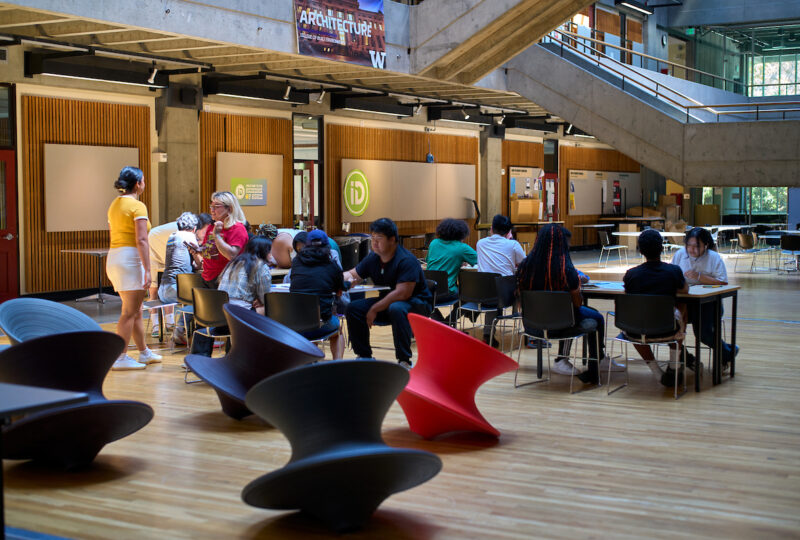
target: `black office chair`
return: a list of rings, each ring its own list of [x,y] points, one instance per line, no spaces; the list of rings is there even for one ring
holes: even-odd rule
[[[226,339],[226,354],[230,346],[230,334],[227,328],[227,321],[222,307],[229,301],[227,292],[215,289],[210,289],[202,287],[194,287],[192,291],[194,315],[194,320],[197,327],[192,334],[192,339],[190,343],[190,349],[197,333],[213,340],[222,338]],[[186,383],[200,382],[188,380],[189,370],[186,369],[184,379]]]
[[[264,302],[266,316],[299,333],[320,329],[321,324],[319,302],[319,295],[295,292],[272,292],[265,295]],[[320,343],[326,341],[340,331],[336,330],[311,341],[315,343]]]
[[[188,318],[193,314],[193,301],[192,290],[197,287],[204,288],[206,287],[201,275],[197,273],[176,274],[177,301],[182,305],[179,309],[184,322],[184,327],[187,336],[191,336],[194,329],[193,320]]]
[[[494,337],[497,326],[501,324],[505,327],[506,323],[512,321],[512,336],[510,345],[509,354],[513,353],[514,347],[514,338],[516,337],[518,324],[521,319],[521,313],[515,308],[517,307],[516,292],[517,288],[516,277],[512,276],[499,276],[495,278],[496,288],[498,296],[498,301],[497,305],[498,313],[492,323],[490,343]],[[501,340],[501,352],[504,352],[503,343]],[[512,310],[509,313],[504,312],[508,309]]]
[[[0,327],[9,339],[12,345],[16,345],[25,341],[49,335],[71,332],[92,331],[102,331],[100,325],[87,315],[66,305],[47,300],[35,298],[14,298],[0,304]]]
[[[788,257],[784,257],[781,267],[783,271],[800,271],[800,267],[798,261],[798,257],[800,257],[800,235],[794,234],[785,234],[780,237],[780,244],[781,254]],[[791,268],[792,264],[795,268]]]
[[[433,281],[436,285],[433,305],[434,309],[451,306],[453,310],[457,309],[454,307],[459,301],[458,297],[447,300],[439,300],[443,297],[447,298],[449,291],[449,279],[447,274],[445,271],[435,270],[424,270],[424,275],[427,281]]]
[[[521,296],[523,329],[522,338],[528,337],[540,342],[537,354],[541,354],[542,349],[546,349],[548,370],[547,378],[521,384],[517,384],[518,366],[514,382],[515,388],[550,380],[551,366],[550,341],[576,340],[582,336],[585,340],[587,334],[595,332],[598,355],[600,350],[599,335],[596,322],[591,319],[584,319],[580,324],[576,324],[572,296],[569,292],[555,291],[522,291]],[[570,377],[570,393],[573,393],[573,382],[575,374],[575,362],[580,359],[589,362],[598,362],[599,373],[599,359],[587,358],[579,358],[577,352],[578,346],[574,346],[569,349],[575,351],[574,356],[569,356],[574,368]],[[520,347],[518,357],[519,364],[522,348]]]
[[[495,278],[500,276],[496,273],[490,272],[462,271],[459,274],[459,315],[465,315],[461,312],[470,312],[477,318],[484,314],[484,325],[476,325],[480,327],[486,326],[485,319],[486,313],[497,311],[498,296],[496,286]],[[465,330],[465,323],[462,319],[461,331]]]
[[[678,382],[679,374],[683,373],[683,391],[681,395],[686,392],[686,378],[685,374],[686,358],[686,349],[680,346],[678,339],[679,325],[675,315],[675,297],[662,295],[626,294],[615,297],[615,325],[623,332],[613,339],[624,344],[623,358],[625,370],[625,383],[615,388],[611,388],[611,370],[612,362],[609,362],[609,368],[608,395],[629,385],[627,343],[646,345],[657,344],[664,345],[674,344],[682,350],[679,361],[679,368],[675,369],[674,396],[678,398]]]
[[[343,271],[347,271],[355,267],[359,261],[359,250],[360,242],[350,242],[339,246],[341,254],[341,263]]]

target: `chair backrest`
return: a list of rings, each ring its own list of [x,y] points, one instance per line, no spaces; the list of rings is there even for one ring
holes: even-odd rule
[[[206,327],[215,327],[227,325],[223,309],[223,307],[229,300],[227,292],[215,289],[209,289],[201,287],[194,287],[192,293],[195,319],[198,325]]]
[[[205,287],[201,274],[193,273],[176,274],[177,301],[185,305],[193,305],[193,299],[192,290],[196,287]]]
[[[675,298],[671,296],[661,295],[631,294],[624,294],[615,297],[615,325],[627,334],[658,336],[668,334],[676,330],[676,322],[674,314],[675,306]]]
[[[438,284],[435,280],[431,279],[426,279],[426,284],[428,288],[432,295],[432,300],[434,306],[436,302],[437,293],[438,289]]]
[[[440,270],[424,270],[424,275],[427,280],[436,282],[436,295],[448,294],[449,290],[449,282],[447,272]],[[434,296],[434,304],[436,303],[436,299]],[[430,290],[430,283],[429,288]]]
[[[752,249],[754,246],[754,239],[752,233],[738,233],[739,245],[740,249]]]
[[[57,302],[35,298],[15,298],[0,304],[0,327],[14,345],[32,339],[50,335],[70,332],[93,331],[102,331],[100,325],[87,315],[73,308]]]
[[[789,251],[800,251],[800,235],[794,234],[785,234],[780,237],[780,246],[782,250]]]
[[[294,292],[272,292],[265,295],[264,302],[266,316],[297,332],[301,332],[320,328],[320,317],[319,300],[318,295]]]
[[[570,328],[575,325],[575,319],[571,293],[562,291],[527,291],[521,291],[522,314],[523,322],[526,327],[542,330],[555,331]]]
[[[498,296],[498,301],[497,305],[500,310],[510,307],[514,307],[516,299],[516,293],[517,285],[516,276],[499,276],[495,278],[496,288]]]
[[[347,271],[355,267],[359,261],[359,250],[360,242],[351,242],[340,246],[342,270]]]
[[[607,246],[611,245],[609,238],[608,232],[600,230],[599,232],[598,230],[598,236],[603,247],[607,247]]]
[[[463,270],[459,272],[459,298],[462,303],[473,302],[480,304],[496,304],[498,295],[495,281],[495,277],[499,277],[499,274],[491,272],[485,272],[465,271]]]

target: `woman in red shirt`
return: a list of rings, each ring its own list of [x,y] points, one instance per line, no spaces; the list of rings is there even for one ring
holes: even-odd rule
[[[249,236],[244,224],[246,220],[243,212],[236,198],[231,192],[214,192],[211,198],[210,213],[214,221],[213,227],[209,227],[201,241],[200,249],[193,252],[198,264],[202,263],[202,277],[207,287],[216,289],[221,274],[228,262],[236,257],[249,240]]]

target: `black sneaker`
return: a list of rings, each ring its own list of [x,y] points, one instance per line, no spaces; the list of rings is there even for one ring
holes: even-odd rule
[[[691,353],[687,349],[686,354],[686,367],[690,370],[694,372],[698,371],[697,367],[698,363],[696,357]],[[703,367],[702,361],[699,364],[699,370],[702,371]]]
[[[599,384],[599,373],[597,368],[592,369],[591,367],[588,369],[576,375],[580,381],[586,384],[591,384],[595,385]]]
[[[497,349],[500,347],[500,343],[494,338],[491,339],[491,343],[490,344],[489,337],[485,335],[483,339],[484,343],[488,344],[492,347]]]
[[[407,369],[411,369],[412,368],[412,364],[410,360],[398,360],[398,364],[403,367]]]
[[[661,384],[666,387],[671,388],[675,387],[675,371],[672,367],[668,367],[664,373],[661,378]],[[678,374],[678,382],[682,381],[684,376],[682,367]]]

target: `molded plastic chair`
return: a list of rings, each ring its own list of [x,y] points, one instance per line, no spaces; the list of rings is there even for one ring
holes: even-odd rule
[[[360,242],[351,242],[339,245],[341,256],[340,260],[343,270],[347,271],[355,267],[359,261],[359,250]]]
[[[625,294],[615,297],[615,325],[623,332],[613,340],[624,343],[623,359],[625,368],[625,383],[615,388],[611,388],[611,361],[609,365],[608,395],[629,385],[627,344],[631,343],[644,345],[673,343],[678,346],[677,334],[679,329],[675,315],[675,298],[663,295]],[[675,382],[674,397],[678,399],[678,374],[683,372],[683,394],[686,390],[686,381],[685,370],[686,360],[686,348],[681,346],[682,352],[679,362],[680,369],[675,369]]]
[[[596,322],[591,319],[584,319],[581,325],[576,325],[571,293],[561,291],[531,291],[527,290],[521,292],[523,328],[523,337],[529,337],[542,342],[537,352],[538,355],[544,347],[547,352],[548,374],[547,379],[542,379],[517,385],[518,366],[514,382],[515,388],[550,380],[550,367],[551,359],[550,348],[543,345],[551,340],[559,342],[565,340],[575,340],[588,334],[597,330]],[[571,357],[573,368],[570,378],[570,393],[572,393],[575,370],[575,362],[578,358],[576,353]],[[599,362],[599,359],[583,358],[588,362]],[[597,336],[597,346],[598,354],[600,349],[599,336]],[[518,355],[518,363],[522,350],[521,346]],[[576,345],[569,350],[578,350]]]
[[[417,342],[418,360],[410,372],[410,381],[397,399],[405,413],[412,431],[427,439],[452,431],[470,431],[483,433],[496,437],[501,434],[479,412],[475,403],[475,393],[483,383],[496,376],[515,369],[518,365],[514,360],[479,340],[449,326],[416,314],[409,314],[409,320]]]
[[[264,303],[266,316],[301,334],[310,331],[319,329],[321,325],[319,302],[319,295],[295,292],[274,292],[265,294]],[[337,334],[339,329],[311,341],[316,342],[322,342]]]
[[[315,364],[285,371],[259,383],[247,393],[246,406],[281,431],[291,443],[292,457],[286,465],[250,482],[242,491],[242,500],[253,506],[275,509],[298,509],[323,521],[334,531],[343,532],[362,527],[381,503],[391,494],[411,488],[430,479],[440,471],[442,463],[436,455],[422,450],[388,447],[381,438],[381,424],[389,408],[409,378],[408,371],[394,363],[364,360],[345,360]]]
[[[100,325],[87,315],[73,308],[57,302],[35,298],[16,298],[3,302],[0,306],[0,326],[13,345],[32,339],[45,336],[70,332],[91,331],[102,331]]]
[[[225,357],[217,358],[189,354],[184,362],[198,377],[213,387],[218,396],[224,413],[238,420],[253,413],[245,406],[245,396],[248,390],[262,380],[284,370],[322,359],[324,355],[319,349],[301,335],[273,320],[240,306],[225,304],[224,311],[232,338],[232,347]]]
[[[102,392],[103,381],[112,365],[126,347],[123,339],[116,334],[100,331],[81,331],[42,337],[23,342],[0,352],[0,381],[10,383],[88,393],[89,402],[53,408],[25,416],[3,428],[3,459],[36,460],[70,469],[88,465],[106,444],[130,435],[145,426],[153,417],[153,410],[147,404],[135,401],[106,399]]]
[[[445,271],[437,270],[424,270],[424,275],[427,280],[436,282],[436,294],[434,298],[434,308],[453,306],[459,302],[458,297],[451,300],[441,301],[437,298],[446,294],[449,292],[449,285],[448,276]]]
[[[800,235],[790,234],[785,234],[780,237],[780,244],[781,254],[787,256],[783,261],[782,270],[787,271],[799,271],[800,269],[798,261],[798,257],[800,257]],[[791,268],[792,264],[795,268]]]
[[[483,272],[467,271],[461,270],[459,274],[459,308],[460,312],[467,311],[479,314],[478,315],[497,311],[498,296],[496,286],[495,277],[499,277],[499,274],[491,272]],[[462,330],[464,330],[465,321],[462,321]]]
[[[599,231],[597,233],[601,243],[601,252],[598,265],[602,264],[603,253],[607,252],[606,259],[606,263],[605,267],[607,267],[611,252],[617,250],[620,256],[624,251],[626,264],[628,266],[628,258],[627,251],[628,247],[626,245],[616,244],[612,244],[606,231]]]
[[[183,319],[185,330],[188,336],[192,335],[193,331],[187,324],[187,317],[194,312],[192,290],[197,287],[201,288],[205,288],[205,284],[200,273],[185,273],[176,275],[177,300],[182,306],[179,310]]]
[[[495,278],[496,288],[498,295],[498,302],[497,306],[499,314],[495,318],[492,323],[490,343],[494,337],[495,329],[501,322],[505,328],[505,322],[511,321],[513,325],[512,328],[512,338],[509,353],[513,352],[514,348],[514,337],[516,336],[518,323],[521,319],[521,314],[515,310],[516,306],[516,291],[517,287],[516,276],[499,276]],[[510,308],[511,312],[507,314],[505,310]],[[503,350],[501,341],[501,352]]]
[[[756,236],[752,233],[738,233],[739,249],[739,253],[748,254],[752,256],[749,272],[751,273],[756,271],[756,262],[757,256],[765,250],[755,247],[757,242]],[[734,266],[734,272],[737,272],[738,264],[740,257],[737,257]]]

